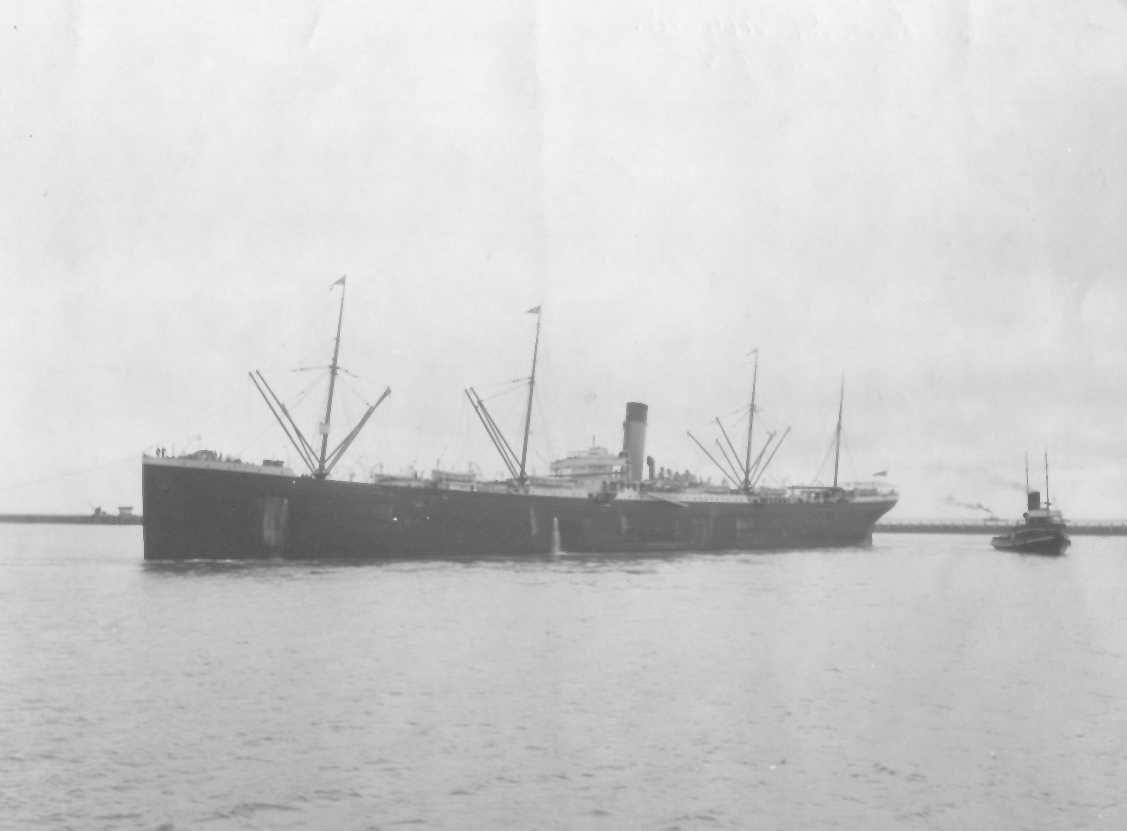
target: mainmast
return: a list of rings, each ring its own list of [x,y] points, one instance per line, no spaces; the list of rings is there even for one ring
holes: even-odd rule
[[[490,413],[484,401],[473,387],[466,388],[465,392],[470,403],[514,481],[523,487],[528,479],[526,466],[532,408],[541,324],[541,307],[537,306],[530,309],[525,313],[538,315],[532,362],[532,369],[528,381],[528,392],[521,453],[519,458]]]
[[[742,486],[744,491],[751,491],[751,458],[752,440],[756,403],[756,396],[758,369],[758,348],[753,351],[755,358],[751,399],[749,407],[747,438],[745,452],[744,474]]]
[[[541,323],[541,305],[530,309],[525,313],[537,315],[537,322],[531,373],[529,379],[527,404],[518,481],[522,486],[527,482],[526,463],[530,429],[531,413],[536,372]]]
[[[339,371],[338,361],[343,317],[343,311],[346,289],[346,276],[341,276],[330,288],[341,286],[341,293],[337,327],[332,360],[329,368],[330,374],[324,421],[318,426],[322,437],[321,446],[317,469],[314,473],[315,478],[324,479],[327,475],[327,447],[336,377]]]
[[[842,430],[843,403],[844,397],[844,378],[842,376],[839,399],[839,408],[835,434],[834,476],[833,483],[834,488],[838,488],[840,449]]]

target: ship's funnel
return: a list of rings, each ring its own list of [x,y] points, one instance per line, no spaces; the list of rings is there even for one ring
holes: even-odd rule
[[[1040,509],[1041,506],[1040,501],[1040,491],[1029,491],[1027,494],[1027,508],[1031,511]]]
[[[641,482],[643,475],[645,460],[645,439],[648,408],[646,404],[634,402],[628,402],[626,406],[626,416],[623,426],[623,450],[628,460],[627,482],[636,484]]]

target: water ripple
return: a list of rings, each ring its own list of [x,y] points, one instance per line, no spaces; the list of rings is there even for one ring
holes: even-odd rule
[[[1061,561],[1000,557],[969,537],[901,537],[871,550],[550,560],[357,564],[212,562],[146,565],[140,558],[139,529],[9,527],[0,583],[0,816],[14,828],[231,829],[337,828],[804,828],[1125,827],[1127,815],[1119,790],[1127,777],[1127,736],[1109,726],[1127,722],[1127,629],[1122,625],[1127,563],[1115,539],[1080,540]]]

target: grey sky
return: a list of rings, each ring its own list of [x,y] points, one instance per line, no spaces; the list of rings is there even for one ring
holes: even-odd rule
[[[616,447],[625,400],[650,403],[650,451],[661,465],[708,469],[684,434],[747,403],[751,347],[760,347],[762,428],[794,427],[772,470],[793,483],[816,476],[832,433],[839,375],[846,373],[846,474],[860,479],[883,467],[902,490],[901,516],[951,514],[953,501],[982,502],[1006,517],[1019,512],[1022,453],[1050,450],[1061,505],[1071,516],[1124,516],[1127,502],[1123,324],[1127,303],[1127,5],[1109,0],[921,4],[903,9],[876,2],[540,3],[154,3],[8,2],[0,35],[0,257],[7,450],[0,478],[0,510],[86,510],[89,504],[139,504],[139,455],[146,446],[206,446],[254,459],[282,454],[286,445],[244,373],[258,366],[291,397],[315,379],[288,369],[329,360],[337,275],[350,274],[343,362],[363,380],[348,379],[338,430],[387,384],[394,389],[341,469],[478,462],[488,474],[501,468],[461,394],[467,383],[491,388],[527,373],[535,304],[544,305],[544,369],[533,440],[535,466],[591,440]],[[515,433],[520,395],[497,399],[498,418]],[[311,431],[319,388],[299,408]]]

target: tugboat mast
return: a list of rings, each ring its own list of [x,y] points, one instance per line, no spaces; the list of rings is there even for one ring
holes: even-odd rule
[[[1049,466],[1047,452],[1046,450],[1044,454],[1045,476],[1045,507],[1047,511],[1051,506],[1049,483]]]

